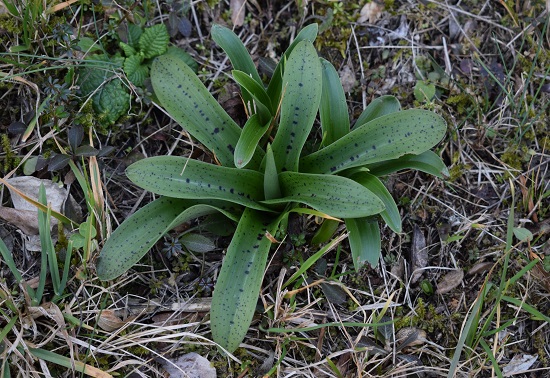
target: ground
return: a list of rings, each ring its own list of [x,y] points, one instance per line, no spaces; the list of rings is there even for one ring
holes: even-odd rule
[[[550,3],[542,1],[351,1],[323,0],[181,1],[145,2],[5,0],[0,6],[0,90],[1,178],[6,189],[9,177],[30,176],[65,185],[73,200],[59,211],[75,222],[77,237],[71,237],[70,228],[55,226],[49,249],[39,242],[33,250],[28,234],[39,234],[35,212],[14,220],[10,190],[3,190],[0,232],[12,264],[3,256],[0,268],[0,355],[2,376],[73,376],[72,368],[93,376],[162,376],[167,362],[192,351],[208,358],[220,377],[266,376],[343,377],[458,376],[550,376],[550,153]],[[315,47],[337,70],[345,90],[352,124],[371,101],[383,95],[395,95],[404,109],[423,108],[441,115],[447,122],[447,136],[434,149],[448,168],[448,178],[439,178],[411,170],[389,175],[384,182],[398,204],[404,227],[399,235],[383,225],[380,263],[354,271],[344,227],[339,225],[332,237],[338,242],[305,272],[301,281],[283,290],[282,286],[321,246],[312,242],[321,220],[312,216],[291,217],[288,229],[273,236],[281,242],[271,250],[256,313],[243,345],[228,358],[211,343],[209,320],[210,299],[232,230],[217,218],[186,223],[167,235],[129,272],[112,281],[99,281],[95,269],[98,256],[109,235],[125,219],[155,197],[127,180],[124,168],[145,156],[178,155],[213,161],[155,102],[148,74],[120,63],[133,54],[156,55],[153,48],[136,44],[131,52],[134,26],[167,25],[166,45],[181,47],[197,64],[198,75],[225,110],[242,126],[247,116],[226,55],[209,35],[213,23],[231,27],[245,44],[262,76],[267,77],[300,29],[314,22],[320,25]],[[67,281],[43,268],[57,259]],[[70,242],[75,251],[65,260]],[[95,96],[101,87],[108,97]]]

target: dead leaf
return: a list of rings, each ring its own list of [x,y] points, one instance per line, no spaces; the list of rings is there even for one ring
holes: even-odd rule
[[[352,91],[356,84],[356,80],[355,73],[353,69],[350,64],[346,64],[342,69],[339,74],[340,78],[344,91],[344,92],[348,93]]]
[[[26,235],[37,235],[39,234],[37,218],[37,211],[22,210],[18,210],[13,208],[7,207],[0,207],[0,217],[9,223],[15,226],[19,229]]]
[[[406,327],[399,330],[396,334],[396,340],[398,344],[397,350],[400,350],[407,347],[425,344],[427,335],[425,331],[421,329],[413,327]]]
[[[471,267],[467,274],[472,275],[486,272],[490,270],[494,264],[495,263],[489,262],[478,262]]]
[[[97,323],[100,328],[108,332],[112,332],[119,329],[128,323],[128,321],[124,321],[120,318],[116,316],[113,310],[103,310],[99,318]]]
[[[512,359],[507,365],[502,368],[502,372],[504,377],[508,377],[517,374],[524,373],[531,368],[531,366],[538,360],[538,356],[525,355],[521,355],[517,354]]]
[[[371,24],[375,23],[378,19],[384,9],[384,5],[373,1],[364,5],[361,10],[360,15],[357,22],[359,23],[363,23],[367,22]]]
[[[456,269],[451,271],[443,276],[441,280],[438,282],[437,286],[438,288],[436,292],[438,294],[443,294],[449,292],[453,289],[460,285],[462,281],[464,276],[464,272],[460,269]]]
[[[244,24],[245,16],[245,0],[231,0],[230,4],[231,14],[231,19],[234,26],[241,26]]]
[[[22,176],[6,180],[12,187],[7,186],[10,192],[13,205],[13,209],[2,208],[0,211],[0,217],[11,223],[20,229],[27,235],[38,235],[38,209],[22,197],[17,191],[37,201],[40,185],[43,184],[45,188],[48,203],[51,207],[52,211],[61,212],[62,207],[68,195],[67,189],[54,183],[50,180],[43,180],[30,176]],[[57,224],[57,220],[51,217],[51,227]]]
[[[411,283],[416,283],[420,279],[423,274],[423,268],[428,267],[428,259],[429,259],[425,236],[418,226],[415,225],[413,231],[412,245],[411,256],[412,274],[411,279]]]
[[[192,352],[175,358],[170,358],[162,362],[163,367],[170,378],[216,378],[216,369],[212,367],[210,361],[197,353]]]

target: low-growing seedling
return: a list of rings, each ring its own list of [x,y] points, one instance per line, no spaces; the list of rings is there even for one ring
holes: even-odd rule
[[[114,279],[135,264],[171,228],[193,218],[219,212],[238,222],[216,283],[211,310],[211,326],[214,341],[231,353],[237,348],[247,332],[255,309],[272,240],[280,223],[285,222],[290,212],[312,214],[332,220],[344,220],[348,231],[354,266],[357,270],[366,262],[376,265],[380,252],[380,231],[375,216],[379,214],[393,231],[401,232],[401,219],[394,200],[378,177],[402,169],[413,168],[441,176],[446,169],[438,155],[428,150],[441,140],[446,130],[444,119],[431,112],[417,109],[401,111],[399,103],[394,97],[386,96],[372,102],[363,112],[351,130],[344,92],[335,69],[328,61],[319,58],[313,44],[317,34],[317,24],[312,24],[301,31],[282,57],[267,88],[263,83],[245,47],[233,32],[220,26],[214,26],[212,33],[214,39],[228,54],[234,68],[233,77],[240,84],[249,119],[242,128],[235,123],[211,95],[192,70],[180,60],[168,55],[159,56],[152,64],[151,77],[155,94],[163,107],[194,137],[212,152],[219,165],[173,156],[152,157],[133,164],[127,169],[127,176],[139,186],[162,196],[128,218],[108,239],[98,259],[97,272],[101,280]],[[303,150],[319,112],[323,137],[318,152],[303,156]]]
[[[98,115],[101,122],[108,125],[113,124],[130,109],[130,92],[124,82],[119,79],[120,74],[116,74],[117,70],[122,70],[129,81],[137,87],[143,87],[146,79],[148,78],[152,59],[161,55],[166,54],[178,59],[187,64],[196,72],[199,66],[189,54],[177,47],[169,47],[169,35],[165,25],[159,24],[143,29],[137,25],[128,24],[128,43],[122,42],[118,43],[125,56],[118,54],[111,56],[104,54],[92,54],[87,57],[87,63],[79,73],[79,82],[81,95],[85,97],[91,96],[93,108]]]

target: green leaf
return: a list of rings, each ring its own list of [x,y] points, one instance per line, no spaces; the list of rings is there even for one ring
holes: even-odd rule
[[[384,206],[381,200],[375,195],[363,186],[352,180],[341,176],[308,174],[292,172],[283,172],[279,174],[279,180],[283,197],[264,201],[261,203],[270,204],[278,204],[292,202],[296,202],[305,204],[321,212],[333,217],[346,218],[357,218],[377,214],[384,210]]]
[[[448,177],[449,173],[447,168],[441,158],[433,152],[428,150],[418,155],[405,155],[397,159],[388,160],[383,162],[373,164],[368,166],[369,171],[376,176],[383,176],[400,170],[409,169],[414,169],[442,178]]]
[[[220,25],[214,24],[211,30],[211,35],[214,40],[225,52],[228,56],[233,66],[234,70],[242,71],[260,86],[263,87],[263,83],[253,62],[251,57],[243,43],[234,32],[227,28]],[[252,103],[253,96],[249,89],[248,89],[241,84],[242,96],[245,104]],[[255,113],[254,108],[253,110],[251,114]]]
[[[401,233],[401,217],[395,201],[383,183],[375,176],[366,172],[361,172],[354,175],[351,178],[368,189],[381,199],[384,204],[385,208],[380,214],[384,220],[393,231],[397,233]]]
[[[257,114],[253,114],[247,121],[244,126],[236,147],[234,157],[234,163],[237,168],[243,168],[250,162],[253,157],[254,153],[258,150],[257,147],[260,140],[268,129],[272,119],[268,119],[264,125],[260,121],[260,116]]]
[[[139,47],[139,41],[143,31],[138,25],[132,24],[128,24],[128,45],[136,49]]]
[[[190,54],[178,47],[174,46],[170,46],[167,50],[165,54],[165,55],[169,55],[177,58],[184,62],[186,64],[196,73],[198,72],[198,64],[193,58]]]
[[[442,117],[430,111],[415,109],[389,114],[375,119],[352,131],[342,138],[323,149],[301,159],[300,164],[301,171],[315,173],[335,173],[349,168],[377,163],[385,160],[396,159],[406,154],[420,154],[437,144],[444,137],[446,130],[446,124]]]
[[[61,295],[60,278],[56,253],[51,235],[51,209],[48,205],[46,191],[44,186],[41,182],[38,197],[39,202],[48,207],[46,211],[38,210],[38,221],[41,251],[42,256],[47,255],[48,266],[42,265],[41,270],[40,278],[43,278],[45,283],[47,273],[49,270],[55,295]]]
[[[436,93],[436,89],[434,84],[423,81],[418,81],[414,88],[414,95],[417,101],[424,102],[430,102],[434,98]]]
[[[235,80],[240,86],[248,92],[254,101],[254,104],[245,103],[246,107],[251,109],[253,114],[257,110],[258,114],[262,117],[262,122],[264,123],[276,113],[276,109],[272,111],[272,104],[270,99],[267,94],[263,85],[258,83],[248,75],[242,71],[234,70],[232,73]]]
[[[216,249],[215,243],[209,238],[205,236],[198,234],[192,233],[188,233],[181,236],[179,240],[189,251],[199,253],[204,253],[212,251]]]
[[[77,82],[80,87],[80,92],[81,96],[86,97],[92,95],[92,103],[94,111],[99,115],[99,121],[104,124],[113,124],[122,116],[127,112],[130,107],[130,96],[127,90],[122,84],[121,80],[115,77],[115,70],[121,66],[117,62],[109,60],[111,59],[104,55],[95,55],[86,59],[86,64],[83,69],[79,70],[79,77]]]
[[[84,157],[97,156],[99,152],[97,149],[89,145],[83,145],[78,147],[74,150],[74,154],[75,156]]]
[[[234,166],[234,149],[237,144],[241,131],[240,127],[234,122],[208,91],[190,67],[179,59],[172,56],[164,55],[157,58],[153,63],[151,71],[151,78],[154,91],[160,102],[170,115],[195,138],[215,154],[217,159],[225,166]],[[252,166],[258,166],[261,160],[257,159]]]
[[[175,198],[190,199],[214,199],[223,200],[260,210],[269,210],[257,202],[263,200],[263,174],[250,170],[224,167],[182,157],[170,156],[160,156],[141,160],[129,166],[126,172],[128,178],[141,187],[154,193]]]
[[[275,162],[273,152],[270,144],[268,144],[267,148],[265,164],[264,185],[264,195],[267,200],[281,197],[281,191]]]
[[[243,43],[235,33],[229,29],[218,24],[214,24],[212,27],[211,32],[212,39],[221,47],[228,56],[234,69],[241,71],[251,76],[253,80],[257,82],[259,85],[263,85],[262,81],[254,64],[251,57]]]
[[[303,41],[298,44],[290,56],[286,65],[283,79],[284,87],[284,93],[281,106],[280,118],[278,130],[273,141],[272,146],[277,167],[280,171],[298,171],[298,163],[302,149],[311,130],[318,110],[321,96],[322,84],[321,65],[316,51],[311,42]]]
[[[401,110],[401,106],[398,100],[394,96],[386,95],[377,98],[370,103],[364,110],[360,116],[355,123],[354,128],[357,128],[375,119],[385,115],[397,112]]]
[[[143,58],[141,55],[133,55],[125,59],[123,68],[128,78],[134,85],[138,86],[142,86],[149,73],[149,70],[147,66],[142,64]]]
[[[377,221],[370,218],[360,218],[358,219],[345,219],[346,228],[349,232],[348,238],[353,259],[353,262],[356,272],[366,263],[370,263],[374,268],[378,263],[381,251],[381,246],[380,231]]]
[[[71,370],[74,369],[76,372],[83,373],[89,376],[97,378],[112,378],[112,375],[92,366],[68,357],[60,355],[51,351],[39,348],[33,348],[29,347],[28,349],[29,353],[35,357],[35,358],[53,363]]]
[[[120,42],[119,45],[123,51],[125,56],[128,57],[129,57],[133,56],[137,54],[137,51],[131,46],[130,45],[123,42]]]
[[[515,236],[518,240],[522,242],[531,241],[533,240],[533,234],[528,229],[519,227],[513,227],[513,232]]]
[[[98,277],[102,280],[111,280],[119,276],[128,270],[142,258],[158,240],[170,230],[178,225],[190,220],[219,211],[229,217],[233,217],[227,204],[220,201],[202,201],[184,200],[167,197],[162,197],[145,206],[125,220],[113,233],[107,240],[100,254],[96,268]]]
[[[95,52],[100,52],[101,50],[100,44],[95,42],[97,41],[93,39],[88,37],[80,36],[78,40],[77,46],[81,49],[81,51],[87,54],[89,54]]]
[[[229,352],[233,352],[244,338],[251,322],[258,299],[271,241],[265,236],[266,231],[274,235],[278,221],[271,221],[265,218],[265,214],[251,209],[245,209],[226,254],[213,295],[210,315],[213,340]]]
[[[350,132],[350,125],[348,111],[345,94],[338,74],[333,65],[325,59],[321,59],[322,69],[322,93],[319,110],[320,117],[323,136],[323,145],[328,145],[332,143]]]
[[[139,39],[138,43],[140,52],[143,54],[146,59],[148,59],[164,54],[167,50],[170,37],[166,28],[165,24],[158,24],[145,29]]]
[[[318,30],[318,24],[314,23],[305,27],[301,30],[282,56],[280,61],[277,65],[268,86],[267,92],[274,106],[278,106],[283,89],[283,74],[285,67],[286,61],[298,43],[304,40],[314,42],[317,36]]]
[[[328,242],[328,241],[336,231],[341,222],[331,219],[325,219],[322,224],[313,237],[311,241],[312,245],[316,245]]]

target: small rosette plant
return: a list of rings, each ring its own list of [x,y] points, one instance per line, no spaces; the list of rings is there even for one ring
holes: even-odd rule
[[[292,212],[321,216],[332,222],[344,221],[347,228],[354,265],[358,269],[366,262],[376,265],[380,254],[380,233],[377,220],[378,214],[395,233],[401,231],[401,219],[395,203],[379,177],[398,170],[411,168],[442,176],[446,169],[440,158],[429,150],[442,139],[446,131],[446,124],[440,116],[425,110],[400,110],[399,102],[392,96],[381,97],[369,104],[351,129],[344,92],[335,69],[329,62],[319,57],[312,43],[317,36],[317,24],[312,24],[302,30],[287,50],[275,70],[269,84],[265,86],[243,44],[232,31],[215,25],[211,36],[228,55],[233,65],[233,78],[240,86],[249,117],[242,129],[219,105],[192,70],[180,60],[168,55],[159,56],[151,67],[151,78],[155,93],[162,107],[207,149],[211,151],[219,165],[176,156],[151,157],[128,166],[127,175],[138,186],[162,196],[132,215],[108,239],[100,255],[96,270],[101,280],[110,280],[125,272],[134,264],[170,229],[191,219],[218,212],[238,222],[215,286],[210,317],[213,340],[230,352],[234,351],[246,335],[256,306],[273,234]],[[319,149],[312,154],[304,154],[303,149],[319,113],[323,137]]]

